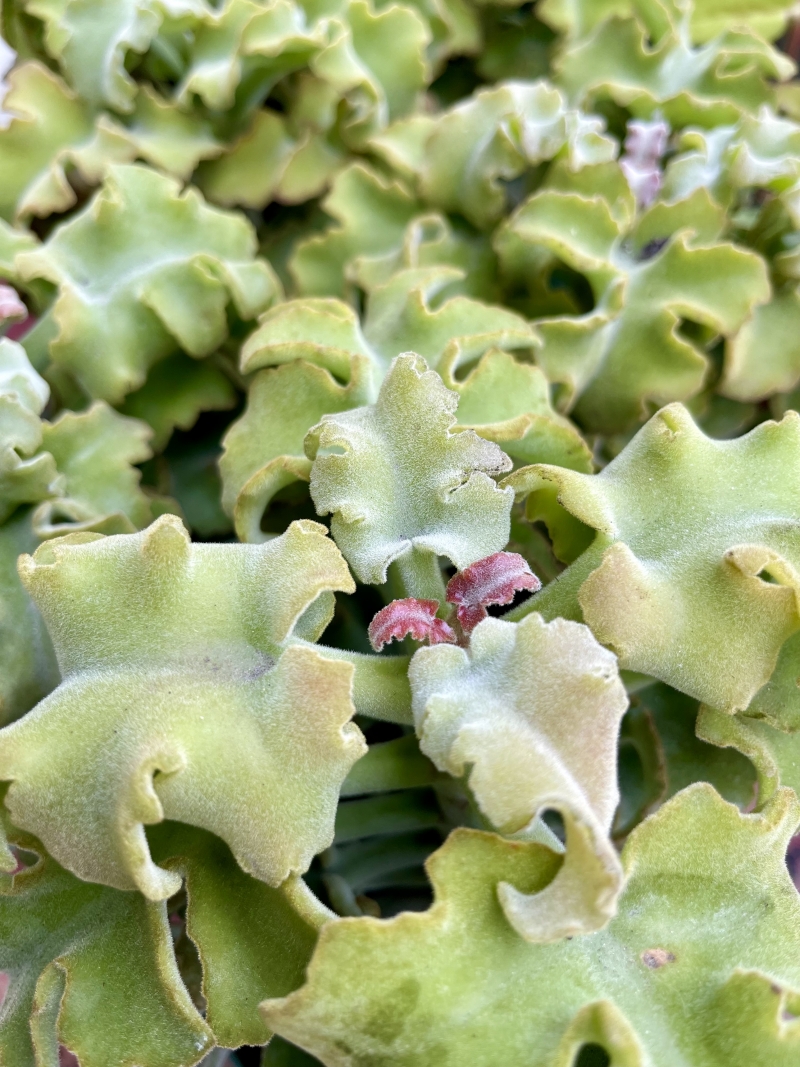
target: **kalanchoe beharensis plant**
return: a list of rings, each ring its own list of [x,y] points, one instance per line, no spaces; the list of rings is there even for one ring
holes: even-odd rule
[[[797,1067],[800,1057],[800,91],[795,75],[799,36],[789,0],[539,0],[536,4],[438,0],[5,0],[0,19],[0,1067]]]

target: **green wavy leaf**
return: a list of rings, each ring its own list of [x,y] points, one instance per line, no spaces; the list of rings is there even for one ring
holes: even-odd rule
[[[99,0],[26,0],[25,9],[45,22],[45,43],[49,54],[57,60],[73,88],[92,106],[107,105],[123,113],[133,111],[136,84],[126,69],[126,61],[131,53],[145,53],[165,22],[193,26],[208,8],[203,0],[115,0],[112,5]]]
[[[26,712],[55,688],[60,678],[51,642],[41,616],[22,585],[17,572],[18,555],[34,551],[39,541],[32,531],[30,509],[20,509],[0,527],[0,724],[5,724]]]
[[[407,224],[421,211],[421,205],[401,182],[384,178],[359,162],[350,165],[337,175],[322,205],[337,224],[324,233],[299,242],[290,260],[289,268],[300,293],[312,296],[345,297],[347,289],[349,261],[358,256],[385,253],[401,247]]]
[[[597,534],[588,549],[560,577],[521,609],[583,617],[600,641],[614,648],[623,667],[649,674],[706,703],[726,711],[744,710],[771,676],[784,641],[798,629],[798,490],[791,478],[800,444],[800,420],[791,412],[779,423],[767,422],[734,441],[715,441],[705,437],[682,406],[673,404],[659,412],[603,471],[594,476],[546,466],[524,468],[504,480],[521,496],[529,495],[529,517],[535,517],[541,504],[552,509],[554,493],[561,505],[544,517],[555,530],[563,525],[563,515],[572,516]]]
[[[10,826],[9,841],[37,855],[37,862],[0,882],[0,967],[11,976],[0,1020],[0,1063],[12,1067],[56,1067],[59,1041],[77,1054],[83,1067],[125,1067],[134,1062],[147,1067],[184,1067],[195,1063],[214,1045],[211,1031],[192,1004],[177,970],[165,904],[148,901],[138,893],[125,893],[79,880],[48,856],[36,839]]]
[[[439,769],[467,779],[469,788],[490,824],[522,841],[530,835],[544,810],[556,810],[564,819],[567,852],[562,866],[548,889],[530,896],[502,883],[497,893],[510,925],[529,942],[552,941],[602,928],[615,912],[623,874],[608,834],[619,799],[617,787],[617,735],[628,701],[612,654],[598,645],[587,628],[564,619],[546,623],[535,613],[517,625],[490,618],[479,624],[472,634],[469,650],[442,645],[417,651],[409,668],[415,721],[421,749]]]
[[[535,326],[544,343],[535,357],[551,381],[563,383],[562,402],[573,409],[576,419],[588,429],[606,433],[623,432],[642,420],[655,405],[691,397],[701,390],[709,369],[703,348],[679,330],[684,320],[706,326],[709,337],[734,335],[757,305],[769,299],[770,289],[766,266],[757,253],[718,239],[723,214],[703,189],[676,203],[657,202],[630,226],[614,215],[605,197],[565,189],[543,189],[524,202],[496,232],[495,245],[503,269],[511,280],[523,280],[541,268],[542,257],[555,257],[586,277],[594,294],[595,308],[584,314],[539,319]],[[719,276],[727,278],[725,287],[716,284]]]
[[[153,430],[152,448],[157,452],[163,450],[174,429],[188,430],[192,428],[200,414],[205,411],[226,411],[236,406],[237,395],[233,384],[222,368],[210,360],[199,361],[191,359],[182,353],[177,353],[155,365],[150,371],[144,385],[136,392],[128,394],[122,407],[122,413],[145,421]]]
[[[139,486],[141,474],[134,465],[151,459],[150,439],[152,435],[147,423],[121,416],[102,401],[98,401],[83,413],[64,412],[52,423],[42,423],[42,446],[53,457],[62,480],[58,498],[40,504],[33,513],[33,529],[41,539],[79,531],[94,530],[105,533],[128,533],[148,525],[153,517],[151,503]]]
[[[89,395],[115,403],[144,383],[149,367],[181,347],[196,358],[211,353],[228,337],[227,307],[231,303],[242,320],[251,320],[278,296],[279,285],[267,263],[255,257],[255,236],[246,220],[209,207],[193,188],[181,193],[177,183],[141,166],[114,166],[99,193],[81,213],[56,228],[41,249],[17,255],[16,265],[24,279],[44,278],[58,286],[58,296],[48,316],[58,330],[49,347],[53,362],[71,373]]]
[[[30,364],[23,348],[18,343],[0,337],[0,522],[5,521],[19,505],[38,502],[54,496],[60,491],[63,481],[58,475],[54,459],[49,453],[41,451],[43,436],[43,424],[39,416],[49,397],[49,387]]]
[[[119,129],[113,123],[97,124],[93,110],[71,92],[61,79],[39,63],[31,62],[15,68],[9,78],[10,90],[3,103],[15,116],[0,136],[0,214],[9,221],[24,219],[32,215],[45,217],[65,211],[76,204],[77,196],[66,174],[75,167],[85,181],[94,184],[99,180],[111,162],[128,162],[134,153]]]
[[[314,854],[331,841],[338,788],[364,746],[359,730],[350,724],[352,666],[327,660],[314,648],[297,646],[298,637],[314,640],[332,617],[333,590],[354,588],[340,554],[318,523],[296,522],[282,537],[265,546],[191,545],[179,519],[165,514],[143,533],[108,537],[81,533],[47,543],[20,563],[21,578],[47,622],[64,682],[32,712],[0,734],[0,778],[12,781],[5,801],[14,821],[40,836],[51,854],[81,877],[162,900],[178,889],[180,878],[154,865],[142,826],[170,818],[208,829],[225,840],[244,869],[276,887],[291,873],[305,870]]]
[[[332,1067],[429,1066],[448,1056],[455,1062],[527,1062],[533,1067],[572,1064],[584,1045],[600,1045],[612,1062],[638,1067],[650,1062],[676,1067],[689,1062],[704,1067],[746,1067],[755,1062],[793,1065],[800,1049],[800,1028],[794,1018],[800,984],[800,903],[784,863],[785,847],[800,818],[795,794],[782,790],[762,814],[744,816],[704,784],[685,790],[633,833],[622,855],[627,878],[617,916],[603,931],[547,945],[532,945],[520,939],[505,918],[497,898],[497,883],[509,883],[525,893],[540,890],[552,879],[557,861],[542,845],[511,843],[477,831],[458,830],[428,863],[436,898],[428,913],[402,915],[388,922],[368,918],[340,920],[323,929],[306,986],[286,999],[266,1002],[263,1013],[272,1027]]]
[[[506,546],[512,494],[497,487],[492,477],[509,468],[511,462],[494,443],[484,441],[470,430],[452,434],[457,398],[419,356],[409,353],[395,359],[374,405],[335,415],[326,415],[307,435],[305,448],[311,463],[311,495],[319,514],[332,514],[331,532],[360,581],[379,585],[387,580],[387,567],[394,562],[409,572],[408,582],[414,584],[414,569],[430,570],[427,560],[443,554],[460,569]],[[408,587],[408,595],[423,596],[426,592]]]
[[[730,28],[703,46],[694,46],[690,40],[683,6],[655,3],[645,0],[636,4],[634,17],[620,17],[616,4],[607,19],[597,24],[585,38],[566,43],[554,63],[555,82],[563,88],[574,105],[588,108],[608,98],[639,117],[649,117],[657,111],[674,127],[693,124],[709,128],[736,121],[744,114],[754,114],[762,104],[775,102],[774,82],[790,79],[795,69],[791,60],[745,26]]]
[[[561,92],[544,81],[532,82],[506,82],[478,92],[439,117],[426,142],[420,177],[421,193],[427,201],[445,210],[462,214],[478,227],[487,227],[497,220],[507,207],[507,193],[502,183],[517,178],[527,169],[559,155],[566,155],[574,171],[589,163],[602,163],[615,157],[615,141],[604,134],[604,123],[600,118],[569,109]]]
[[[148,836],[158,863],[184,877],[187,896],[186,931],[197,947],[203,971],[202,994],[206,1004],[205,1018],[219,1045],[233,1048],[243,1044],[265,1044],[272,1035],[257,1010],[264,997],[285,995],[300,986],[321,925],[333,916],[315,898],[300,878],[292,877],[276,889],[242,872],[225,844],[205,831],[175,823],[165,823],[151,829]]]

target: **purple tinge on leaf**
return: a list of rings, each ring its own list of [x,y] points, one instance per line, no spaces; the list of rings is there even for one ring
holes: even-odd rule
[[[662,184],[662,173],[658,164],[646,163],[641,166],[630,160],[622,158],[619,163],[626,179],[640,207],[647,207],[655,200]]]
[[[511,603],[517,591],[525,590],[538,591],[541,587],[541,583],[522,556],[511,552],[498,552],[474,563],[455,575],[447,585],[447,601],[457,606],[457,618],[465,633],[470,633],[487,615],[486,606]]]
[[[670,127],[665,121],[660,119],[651,121],[643,120],[632,120],[628,122],[625,141],[625,157],[640,162],[648,161],[652,164],[657,162],[666,150]]]
[[[15,319],[13,320],[25,319],[28,315],[28,311],[26,306],[14,288],[4,283],[0,283],[0,320],[4,320]]]
[[[662,178],[661,159],[667,147],[670,128],[666,122],[660,119],[651,121],[633,120],[628,123],[623,156],[620,159],[620,165],[639,206],[646,207],[654,201],[661,186]]]
[[[389,642],[410,636],[419,641],[427,640],[431,644],[456,643],[456,634],[444,620],[435,617],[439,606],[439,601],[408,598],[393,601],[374,616],[368,628],[368,635],[374,650],[379,651]]]

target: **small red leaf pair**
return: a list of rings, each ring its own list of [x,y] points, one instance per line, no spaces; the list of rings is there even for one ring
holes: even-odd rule
[[[435,600],[423,600],[415,598],[407,598],[394,601],[379,611],[372,620],[368,629],[368,635],[374,650],[379,651],[389,642],[410,636],[419,641],[427,640],[432,644],[456,642],[456,635],[449,625],[435,616],[440,604]]]
[[[538,591],[542,584],[519,553],[499,552],[474,563],[455,575],[447,585],[447,602],[457,605],[457,618],[464,632],[468,635],[488,614],[485,606],[506,604],[512,601],[516,592],[522,590]]]
[[[455,575],[448,584],[446,596],[448,602],[456,605],[456,614],[463,633],[467,636],[488,614],[486,605],[511,603],[517,591],[527,589],[535,592],[541,588],[541,583],[522,556],[516,553],[498,552],[475,563]],[[457,643],[457,635],[445,621],[436,617],[439,601],[407,598],[393,602],[376,614],[368,629],[369,639],[375,651],[380,651],[388,642],[410,636],[419,641],[427,640],[430,644]]]

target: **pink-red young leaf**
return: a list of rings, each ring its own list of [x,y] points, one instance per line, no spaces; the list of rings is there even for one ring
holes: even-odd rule
[[[401,640],[409,635],[418,641],[428,640],[430,644],[447,643],[456,643],[456,634],[444,620],[436,618],[436,613],[439,607],[439,601],[419,599],[411,597],[394,601],[379,611],[372,620],[368,629],[368,636],[373,647],[377,652],[393,640]]]
[[[524,590],[538,591],[542,584],[519,553],[501,551],[477,561],[454,576],[449,582],[447,588],[447,602],[457,605],[457,618],[465,633],[469,634],[487,615],[486,606],[511,603],[517,591]]]
[[[0,319],[5,320],[13,319],[17,320],[26,318],[28,314],[27,308],[14,288],[4,283],[0,283]]]

